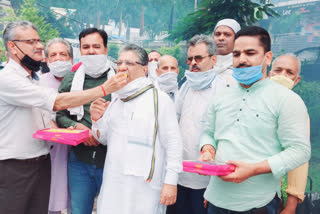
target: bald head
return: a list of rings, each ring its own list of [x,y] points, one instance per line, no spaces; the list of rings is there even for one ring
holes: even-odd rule
[[[298,84],[298,83],[300,80],[300,73],[301,65],[300,61],[295,55],[291,54],[287,54],[278,57],[274,60],[272,64],[272,68],[270,72],[270,76],[284,76],[294,81],[294,85]]]
[[[158,63],[158,67],[156,71],[158,76],[159,76],[165,73],[170,72],[177,72],[175,73],[179,74],[179,70],[178,63],[175,57],[174,57],[170,55],[165,55],[160,57]]]

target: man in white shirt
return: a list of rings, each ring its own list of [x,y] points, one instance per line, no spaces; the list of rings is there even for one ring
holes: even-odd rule
[[[119,75],[107,81],[100,86],[83,92],[65,93],[59,94],[53,89],[47,88],[43,88],[37,85],[37,76],[34,72],[39,70],[43,46],[36,29],[29,21],[19,21],[9,23],[6,27],[3,34],[3,38],[6,49],[10,58],[8,64],[0,73],[0,172],[0,213],[20,214],[22,213],[29,214],[48,213],[48,207],[50,184],[50,162],[49,149],[47,145],[44,141],[33,139],[32,134],[39,129],[43,127],[43,122],[39,108],[47,110],[54,111],[77,106],[87,103],[100,97],[107,93],[111,93],[125,85],[126,81],[123,77]]]
[[[183,160],[198,160],[198,148],[202,126],[200,122],[203,118],[203,114],[207,109],[209,103],[217,92],[226,86],[225,82],[220,76],[215,73],[214,69],[216,61],[215,46],[213,39],[205,35],[195,35],[188,43],[188,50],[186,62],[189,66],[189,71],[184,72],[187,80],[180,89],[175,99],[178,119],[183,141]],[[203,195],[206,188],[209,182],[209,177],[182,171],[179,175],[178,193],[176,207],[176,213],[181,214],[204,214],[208,212],[203,205],[204,200]],[[173,213],[170,209],[175,209],[170,207],[168,212]]]
[[[161,56],[161,55],[158,51],[154,50],[153,51],[152,49],[148,55],[148,72],[147,74],[148,78],[152,80],[152,82],[153,80],[154,82],[157,77],[156,70],[159,59]]]
[[[174,102],[175,97],[175,94],[178,90],[178,83],[177,79],[179,72],[178,62],[177,62],[176,58],[170,55],[163,55],[165,56],[160,57],[158,62],[158,66],[156,70],[157,77],[155,82],[155,86],[159,88],[163,91],[167,93]]]
[[[223,78],[226,82],[226,84],[231,85],[238,83],[232,76],[233,70],[232,72],[233,55],[232,53],[234,45],[234,41],[235,35],[241,28],[239,24],[236,20],[232,19],[224,19],[219,21],[216,25],[214,29],[213,36],[214,41],[216,45],[217,58],[217,62],[215,65],[215,72]]]
[[[148,59],[146,51],[138,46],[130,44],[121,49],[117,63],[117,71],[128,76],[128,84],[116,93],[116,97],[110,104],[101,99],[96,100],[90,107],[90,111],[93,122],[92,130],[95,137],[103,144],[107,144],[108,149],[103,176],[103,181],[98,200],[97,209],[98,214],[120,213],[125,214],[164,214],[166,206],[176,202],[178,174],[182,168],[182,146],[178,123],[175,117],[175,109],[172,100],[163,92],[154,88],[151,81],[146,76]]]

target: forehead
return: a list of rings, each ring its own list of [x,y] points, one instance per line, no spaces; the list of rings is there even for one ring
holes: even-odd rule
[[[51,44],[48,48],[48,52],[50,53],[51,52],[68,52],[67,46],[65,44],[58,42],[56,43]]]
[[[156,52],[152,52],[148,54],[148,57],[151,58],[158,58],[162,56],[158,53]]]
[[[228,33],[234,35],[235,35],[234,31],[229,27],[224,25],[217,27],[215,31],[215,33]]]
[[[167,66],[171,66],[178,67],[177,61],[173,58],[169,57],[163,59],[161,59],[159,63],[160,63],[159,65],[160,67]]]
[[[125,60],[134,61],[138,61],[139,63],[139,58],[138,54],[134,51],[133,51],[129,50],[131,51],[125,51],[121,53],[120,54],[118,58],[118,60]]]
[[[15,39],[39,39],[39,36],[36,30],[35,30],[31,27],[17,27],[15,30]]]
[[[103,46],[103,39],[99,33],[95,32],[96,33],[89,34],[84,37],[80,39],[81,45],[88,44],[102,44]]]
[[[298,63],[293,57],[289,56],[279,56],[275,61],[273,65],[274,68],[279,68],[289,70],[289,69],[295,72],[296,74],[298,71]]]
[[[209,53],[208,52],[207,45],[203,42],[201,43],[199,43],[194,46],[190,46],[188,50],[188,56],[204,55]]]
[[[243,51],[250,50],[263,51],[264,53],[264,48],[261,44],[258,37],[254,36],[240,36],[235,40],[234,47],[234,51]]]

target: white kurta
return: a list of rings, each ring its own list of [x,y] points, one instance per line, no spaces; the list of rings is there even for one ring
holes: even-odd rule
[[[214,69],[217,75],[223,78],[226,82],[226,84],[230,86],[238,83],[232,75],[233,73],[232,66],[233,68],[233,54],[231,53],[227,55],[217,55],[217,61],[214,67]]]
[[[124,102],[117,98],[110,104],[103,117],[94,124],[92,128],[94,134],[101,144],[108,144],[108,148],[103,177],[103,181],[98,200],[97,209],[98,214],[107,214],[111,213],[128,214],[160,214],[165,213],[165,206],[160,204],[160,194],[163,183],[177,185],[178,174],[182,169],[182,147],[181,138],[175,112],[174,104],[168,96],[163,92],[159,90],[158,131],[155,150],[155,169],[153,178],[149,184],[146,180],[150,171],[152,151],[152,141],[154,126],[154,108],[153,89],[151,89],[132,100]],[[97,138],[96,133],[98,128],[100,132],[100,138]]]

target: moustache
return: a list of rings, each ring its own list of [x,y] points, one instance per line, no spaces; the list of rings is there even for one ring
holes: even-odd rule
[[[239,64],[236,68],[245,67],[250,67],[250,65],[243,63]]]
[[[42,50],[35,50],[34,49],[33,54],[38,53],[42,53]]]
[[[197,65],[193,65],[191,70],[196,69],[200,70],[200,69]]]

